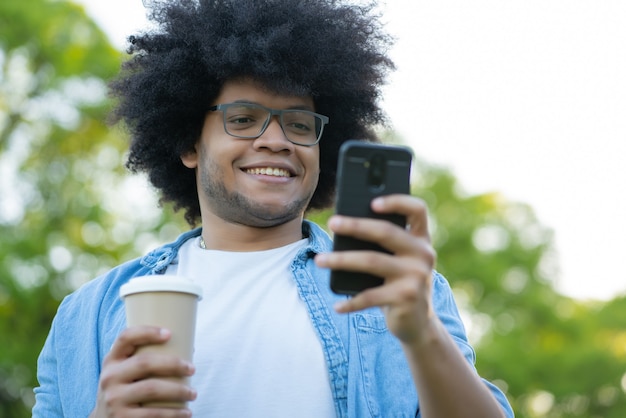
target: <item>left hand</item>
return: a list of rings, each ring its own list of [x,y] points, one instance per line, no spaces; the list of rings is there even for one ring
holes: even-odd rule
[[[335,215],[329,221],[329,228],[335,233],[378,243],[393,254],[371,251],[343,251],[320,254],[314,259],[319,267],[372,273],[384,278],[384,285],[368,289],[337,305],[336,310],[343,313],[352,312],[376,306],[381,307],[386,317],[388,329],[405,344],[418,344],[428,337],[428,331],[433,323],[434,315],[431,296],[432,284],[432,273],[436,257],[428,230],[427,208],[423,201],[415,197],[407,195],[389,195],[372,200],[371,208],[377,213],[393,213],[406,215],[408,228],[404,229],[388,221]]]

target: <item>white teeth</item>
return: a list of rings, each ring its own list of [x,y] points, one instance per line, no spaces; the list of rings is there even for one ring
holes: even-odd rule
[[[281,177],[290,177],[290,174],[286,169],[267,167],[262,168],[251,168],[246,170],[247,174],[264,175],[274,176]]]

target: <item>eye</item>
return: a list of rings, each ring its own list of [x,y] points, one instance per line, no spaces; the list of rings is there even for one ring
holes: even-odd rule
[[[228,118],[228,123],[235,124],[247,124],[254,123],[255,120],[250,116],[246,115],[233,115]]]
[[[302,134],[310,133],[314,124],[314,117],[306,113],[300,112],[287,112],[283,114],[283,121],[285,125],[285,128],[295,133]]]
[[[226,121],[230,129],[236,130],[245,129],[256,126],[263,123],[266,118],[265,112],[263,109],[252,106],[240,105],[232,106],[227,110],[226,117]]]
[[[307,124],[300,122],[293,122],[289,125],[292,129],[304,132],[308,132],[311,130],[309,126]]]

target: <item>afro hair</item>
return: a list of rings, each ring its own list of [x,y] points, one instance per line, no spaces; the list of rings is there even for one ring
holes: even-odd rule
[[[194,226],[201,215],[194,171],[182,165],[180,156],[192,150],[199,138],[205,115],[226,81],[239,78],[255,79],[273,92],[313,97],[316,112],[329,116],[330,121],[320,142],[320,180],[307,209],[321,209],[331,206],[334,196],[336,168],[339,148],[348,138],[377,141],[374,126],[386,124],[386,117],[379,104],[382,86],[388,72],[395,68],[387,53],[393,41],[382,29],[373,3],[365,5],[332,0],[152,0],[149,17],[156,25],[154,29],[129,37],[129,59],[124,63],[120,76],[110,84],[112,96],[117,99],[117,106],[112,115],[115,122],[123,121],[131,136],[127,167],[134,172],[145,172],[153,186],[159,191],[162,202],[172,202],[176,211],[182,209],[189,224]]]

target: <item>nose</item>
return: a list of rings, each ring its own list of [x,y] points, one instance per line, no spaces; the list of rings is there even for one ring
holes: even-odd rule
[[[265,130],[259,137],[254,140],[254,147],[258,149],[263,148],[267,148],[274,152],[279,152],[285,150],[292,152],[295,145],[288,140],[281,126],[279,116],[276,115],[271,117],[269,122]]]

